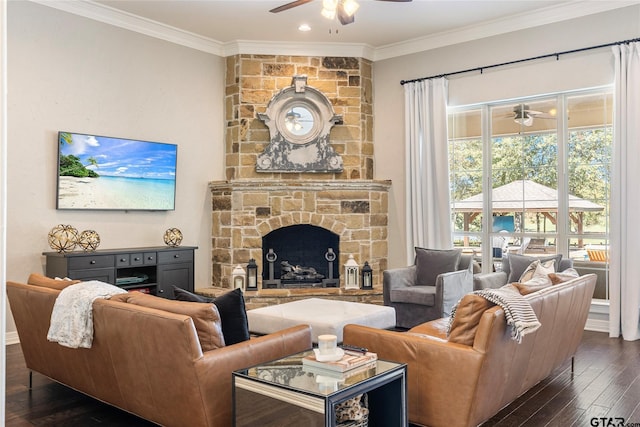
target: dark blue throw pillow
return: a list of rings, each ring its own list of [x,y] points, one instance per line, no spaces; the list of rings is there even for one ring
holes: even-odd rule
[[[205,297],[174,286],[174,294],[177,300],[195,302],[214,303],[216,306],[220,315],[222,326],[222,330],[226,345],[231,345],[240,342],[248,340],[250,336],[248,328],[248,322],[243,294],[241,289],[236,289],[214,298]]]

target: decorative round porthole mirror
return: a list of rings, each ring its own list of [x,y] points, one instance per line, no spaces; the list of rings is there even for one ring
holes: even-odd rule
[[[342,118],[334,113],[331,103],[321,92],[316,89],[306,85],[307,76],[294,76],[290,87],[283,89],[272,98],[268,105],[265,113],[257,115],[268,126],[270,133],[270,143],[257,159],[256,170],[260,172],[341,172],[343,168],[342,159],[330,145],[329,136],[331,128],[337,123],[342,123]]]

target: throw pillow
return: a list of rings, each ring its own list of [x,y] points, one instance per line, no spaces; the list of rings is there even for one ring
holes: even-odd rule
[[[31,273],[28,279],[27,283],[31,285],[51,288],[54,289],[61,290],[71,285],[76,284],[81,282],[80,280],[62,279],[53,279],[37,273]]]
[[[416,285],[429,285],[434,286],[436,281],[436,277],[440,274],[457,270],[461,255],[461,250],[457,249],[447,250],[438,250],[415,247]]]
[[[186,315],[192,318],[200,343],[203,352],[220,348],[226,346],[222,332],[220,316],[217,308],[213,303],[206,304],[172,300],[167,299],[139,292],[129,292],[123,296],[124,302],[141,306],[162,310],[173,313]]]
[[[177,300],[196,302],[211,302],[215,304],[220,314],[222,325],[222,330],[226,345],[230,345],[248,340],[250,337],[248,326],[248,321],[243,293],[239,288],[214,298],[205,297],[174,286],[174,294]]]
[[[573,268],[567,268],[563,272],[553,273],[547,274],[553,285],[560,283],[568,281],[573,279],[579,277],[579,273]]]
[[[472,293],[468,293],[463,297],[453,311],[450,325],[451,325],[448,335],[449,342],[452,342],[472,346],[474,342],[476,331],[478,327],[480,319],[486,310],[495,304],[483,297]]]
[[[555,259],[542,262],[538,260],[533,261],[527,268],[520,277],[518,281],[522,283],[527,282],[536,277],[541,277],[548,278],[548,274],[555,272]]]
[[[553,255],[545,257],[539,257],[541,258],[527,256],[518,254],[508,254],[509,273],[508,282],[517,282],[529,265],[534,261],[538,259],[542,262],[548,261],[552,259],[556,261],[555,264],[555,269],[559,265],[562,257],[562,254]]]

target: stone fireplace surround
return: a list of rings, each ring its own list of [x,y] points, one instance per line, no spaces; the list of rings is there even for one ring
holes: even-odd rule
[[[327,229],[340,237],[339,245],[340,289],[325,289],[320,295],[336,296],[340,299],[365,300],[368,293],[375,299],[380,299],[382,283],[382,273],[387,267],[388,191],[392,182],[384,180],[305,180],[241,179],[241,180],[209,182],[212,199],[212,257],[214,285],[228,289],[233,268],[240,263],[245,269],[249,259],[254,258],[258,265],[259,280],[258,291],[245,292],[249,303],[256,293],[273,298],[289,298],[296,294],[302,297],[319,294],[317,290],[262,290],[263,259],[262,238],[273,230],[297,224],[309,224]],[[360,266],[367,260],[373,270],[374,291],[352,291],[352,298],[348,298],[349,291],[344,289],[343,266],[351,253]],[[264,305],[281,301],[267,301]],[[216,291],[206,292],[215,296]]]

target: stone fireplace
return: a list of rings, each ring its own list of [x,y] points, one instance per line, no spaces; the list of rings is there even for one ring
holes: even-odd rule
[[[343,266],[351,254],[361,266],[367,260],[373,271],[374,288],[380,287],[382,271],[387,268],[387,222],[389,181],[363,180],[326,181],[316,180],[292,181],[263,180],[211,181],[213,212],[212,216],[213,232],[213,282],[229,288],[232,269],[238,264],[245,266],[251,258],[256,260],[261,281],[268,275],[268,267],[265,263],[266,255],[263,240],[275,232],[289,227],[303,225],[326,231],[330,235],[334,235],[338,245],[334,249],[336,256],[333,273],[338,275],[340,286],[344,288]],[[323,257],[330,245],[318,246],[312,242],[295,247],[306,246],[308,250],[314,245],[316,256]],[[309,258],[290,258],[291,264],[308,264],[317,262]],[[312,266],[328,277],[330,272],[322,269],[324,263],[320,261]]]
[[[330,276],[325,255],[330,247],[336,255],[332,275],[338,282],[338,289],[344,288],[344,265],[351,254],[361,267],[366,260],[373,269],[374,291],[381,293],[382,272],[387,266],[387,230],[389,181],[373,179],[373,123],[371,62],[363,58],[339,57],[314,57],[240,54],[226,59],[226,95],[225,180],[209,183],[212,199],[212,283],[228,289],[233,268],[238,264],[245,267],[251,258],[257,260],[259,277],[259,293],[280,292],[281,287],[265,289],[263,282],[269,280],[268,250],[273,248],[279,262],[286,260],[292,264],[311,267],[326,277]],[[259,117],[267,111],[270,100],[278,93],[292,84],[292,76],[305,76],[308,86],[319,91],[328,99],[334,111],[342,120],[331,129],[329,137],[332,148],[343,160],[343,170],[335,172],[307,172],[257,171],[256,160],[270,143],[269,129]],[[307,243],[292,249],[290,244],[273,243],[270,239],[286,232],[291,226]],[[300,248],[314,252],[301,258],[293,258]],[[315,286],[295,286],[287,294],[309,292],[298,288]],[[274,262],[274,275],[282,274]]]

